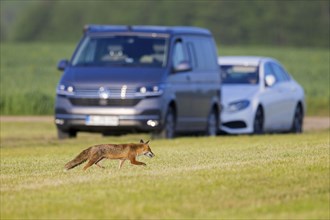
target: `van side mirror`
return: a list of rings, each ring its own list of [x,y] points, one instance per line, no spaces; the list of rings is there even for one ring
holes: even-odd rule
[[[64,71],[69,64],[69,61],[65,59],[63,59],[59,61],[57,67],[58,70],[63,71]]]
[[[186,61],[183,61],[181,62],[176,66],[173,67],[173,71],[174,73],[183,72],[191,71],[192,70],[192,66],[191,66],[190,62]]]
[[[267,75],[265,78],[265,85],[268,87],[270,87],[274,85],[276,81],[276,78],[272,75]]]

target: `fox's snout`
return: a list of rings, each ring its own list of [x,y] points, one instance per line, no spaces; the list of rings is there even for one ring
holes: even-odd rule
[[[154,157],[155,155],[151,152],[147,152],[144,154],[150,158]]]

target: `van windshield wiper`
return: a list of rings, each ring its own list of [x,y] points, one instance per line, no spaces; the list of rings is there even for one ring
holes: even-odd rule
[[[94,63],[79,63],[73,66],[80,67],[93,66],[97,65]]]

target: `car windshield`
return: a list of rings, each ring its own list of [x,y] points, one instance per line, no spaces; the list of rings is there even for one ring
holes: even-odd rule
[[[225,84],[258,84],[259,82],[258,66],[253,66],[235,65],[221,65],[221,71],[222,83]]]
[[[125,35],[108,35],[106,36],[86,36],[82,41],[72,61],[72,66],[121,66],[134,67],[138,66],[145,67],[165,67],[166,65],[168,37],[156,37],[152,35]]]

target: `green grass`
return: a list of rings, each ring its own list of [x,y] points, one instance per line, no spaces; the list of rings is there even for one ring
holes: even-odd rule
[[[77,139],[61,141],[56,140],[54,126],[48,122],[1,122],[1,204],[1,219],[133,219],[204,219],[208,218],[259,219],[329,219],[329,183],[329,130],[295,135],[284,134],[259,136],[221,136],[213,138],[199,137],[183,137],[172,140],[152,140],[150,145],[156,156],[151,159],[140,156],[139,160],[148,163],[146,167],[133,166],[126,162],[121,170],[118,170],[118,162],[114,160],[106,160],[101,162],[107,169],[101,169],[95,166],[84,172],[80,166],[68,172],[63,172],[64,164],[90,145],[101,143],[127,143],[149,138],[147,134],[136,134],[103,138],[99,135],[91,134],[79,134]]]
[[[59,44],[53,43],[49,44],[43,43],[32,43],[4,44],[2,43],[0,48],[1,50],[0,83],[1,87],[0,104],[0,113],[3,115],[29,115],[52,114],[55,98],[55,94],[56,86],[60,78],[62,73],[57,70],[57,62],[63,58],[70,58],[75,46],[74,44]]]
[[[16,44],[2,43],[0,48],[1,52],[0,79],[0,113],[3,115],[26,115],[53,114],[53,108],[55,97],[55,88],[62,73],[56,70],[57,62],[62,58],[70,58],[76,44],[62,43],[26,43]],[[329,65],[330,53],[328,49],[298,48],[258,47],[231,47],[219,45],[219,55],[252,55],[269,56],[278,59],[304,88],[306,93],[307,111],[307,115],[317,115],[328,116],[329,112],[329,80],[330,70]]]

